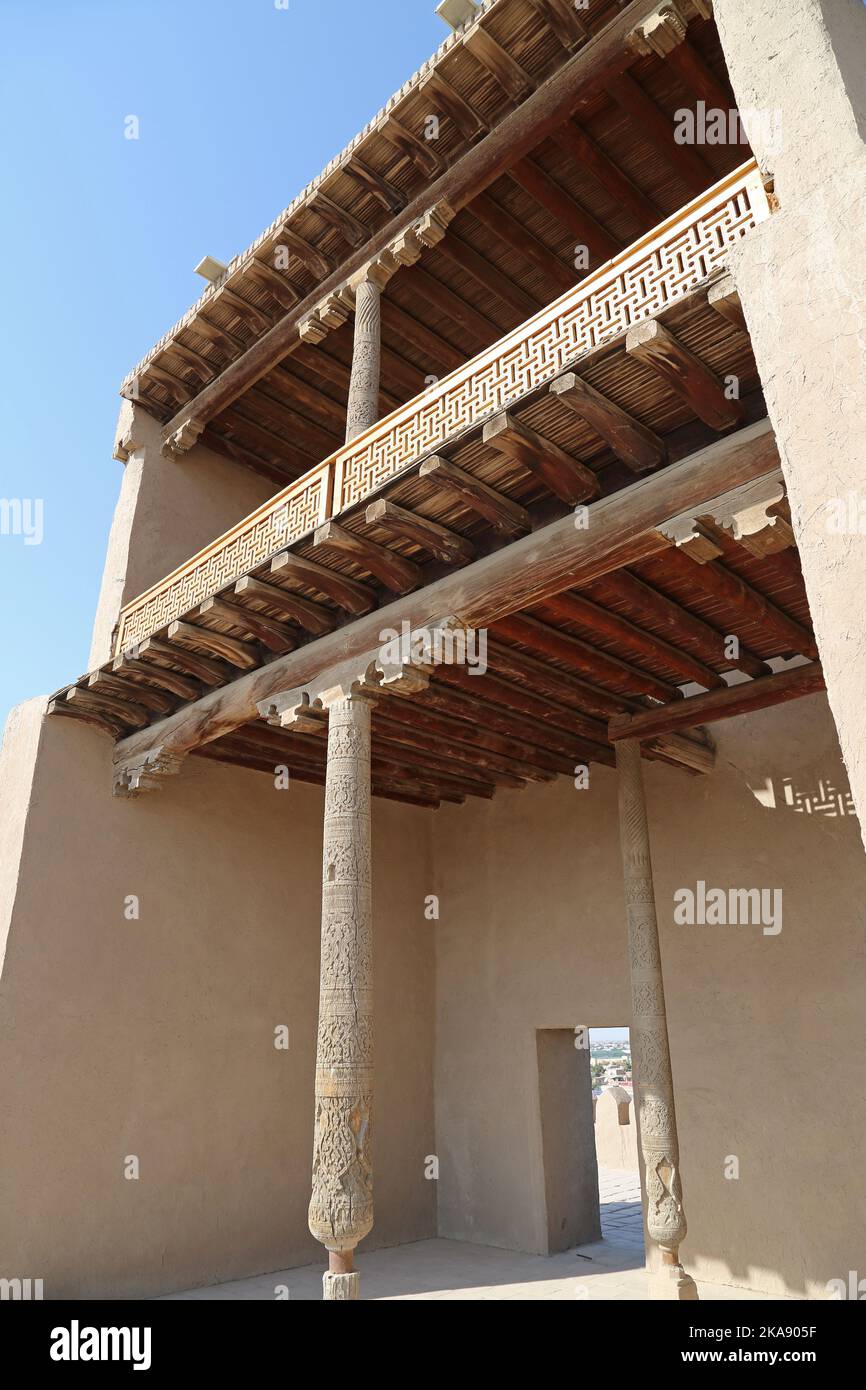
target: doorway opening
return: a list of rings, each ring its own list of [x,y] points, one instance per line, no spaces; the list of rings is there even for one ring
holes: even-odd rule
[[[630,1035],[628,1027],[607,1027],[589,1029],[589,1045],[596,1160],[598,1172],[599,1209],[602,1239],[611,1245],[639,1252],[644,1252],[644,1232],[638,1135],[633,1090]]]

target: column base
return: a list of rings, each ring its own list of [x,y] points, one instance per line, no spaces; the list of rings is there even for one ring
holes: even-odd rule
[[[328,1271],[323,1274],[323,1301],[359,1300],[360,1273],[356,1271],[349,1273],[333,1273]]]
[[[694,1279],[685,1272],[681,1264],[663,1264],[658,1268],[649,1270],[649,1295],[651,1301],[699,1301],[698,1291]]]

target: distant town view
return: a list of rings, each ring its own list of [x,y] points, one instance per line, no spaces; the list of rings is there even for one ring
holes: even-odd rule
[[[630,1038],[627,1030],[596,1029],[590,1031],[590,1055],[593,1096],[597,1098],[610,1086],[619,1086],[628,1092],[632,1092],[632,1071]]]

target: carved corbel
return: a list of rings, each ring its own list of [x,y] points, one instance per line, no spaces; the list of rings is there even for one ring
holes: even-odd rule
[[[730,532],[734,539],[746,549],[757,556],[775,553],[794,545],[794,532],[784,517],[770,514],[769,508],[778,505],[785,497],[784,483],[779,476],[762,478],[724,495],[713,507],[712,515],[715,522],[723,529]]]
[[[456,215],[456,211],[447,201],[443,200],[432,207],[415,225],[415,231],[418,238],[425,247],[434,247],[443,239],[451,222]]]
[[[177,458],[184,454],[198,442],[206,426],[206,421],[191,416],[184,420],[180,426],[171,433],[165,436],[162,451],[163,455],[168,458]]]
[[[348,284],[323,300],[313,311],[310,316],[299,324],[299,336],[303,342],[313,345],[320,343],[327,337],[329,332],[342,326],[348,321],[354,309],[354,294]]]
[[[695,515],[684,515],[665,522],[658,528],[662,534],[698,564],[704,564],[720,557],[723,553],[722,549],[714,542],[708,532],[700,526]]]
[[[160,790],[166,777],[178,774],[186,756],[186,752],[178,752],[160,747],[148,751],[140,756],[115,765],[113,790],[114,795],[127,798],[132,798],[145,791]]]
[[[408,267],[416,263],[423,253],[424,247],[420,240],[415,225],[404,231],[390,246],[391,254],[400,265]]]
[[[688,22],[675,0],[662,0],[655,10],[629,34],[628,43],[632,50],[643,56],[654,53],[663,58],[686,38]]]
[[[393,276],[399,268],[399,263],[389,249],[387,249],[368,263],[351,277],[348,283],[349,290],[353,296],[357,293],[358,286],[366,282],[372,282],[380,291],[384,291]]]

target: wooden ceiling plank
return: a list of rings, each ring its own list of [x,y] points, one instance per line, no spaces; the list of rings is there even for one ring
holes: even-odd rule
[[[687,403],[697,416],[713,429],[720,431],[731,429],[742,421],[744,414],[742,401],[728,398],[723,382],[658,319],[649,319],[632,327],[626,335],[625,351],[658,375]]]
[[[506,711],[500,706],[483,699],[480,691],[470,694],[436,681],[418,698],[425,708],[429,707],[452,718],[460,718],[471,731],[477,726],[500,733],[505,737],[522,741],[529,756],[559,760],[567,758],[572,761],[585,757],[588,749],[586,742],[564,730],[541,724],[514,710]]]
[[[387,548],[347,530],[333,521],[327,521],[315,531],[313,543],[315,547],[326,547],[349,557],[378,579],[389,589],[398,594],[405,594],[421,586],[423,582],[423,572],[418,565]]]
[[[257,258],[252,258],[244,267],[244,274],[249,276],[256,283],[264,287],[281,308],[289,309],[301,300],[301,292],[295,288],[289,280],[272,266]]]
[[[484,444],[525,467],[541,480],[555,496],[569,505],[577,505],[599,495],[600,485],[597,476],[587,467],[509,412],[504,411],[487,421],[483,429]]]
[[[551,383],[550,392],[589,425],[610,448],[614,454],[634,472],[641,473],[657,468],[667,460],[667,447],[660,437],[574,373],[570,371]]]
[[[549,781],[554,779],[559,771],[571,772],[570,762],[551,769],[549,763],[533,761],[532,751],[518,740],[511,740],[451,717],[429,710],[415,698],[409,699],[400,695],[385,696],[377,707],[388,719],[389,725],[402,724],[422,733],[425,737],[432,734],[445,748],[452,747],[462,758],[477,752],[490,759],[496,759],[499,769],[533,781]]]
[[[154,714],[163,716],[173,712],[178,702],[158,690],[102,670],[92,672],[88,680],[88,687],[96,692],[133,700],[137,704]]]
[[[463,365],[466,358],[463,353],[405,310],[390,298],[384,298],[382,309],[383,318],[386,328],[392,328],[399,335],[403,335],[418,348],[428,356],[431,365],[443,365],[449,370],[454,370]]]
[[[534,688],[543,693],[555,692],[554,697],[563,703],[576,705],[586,713],[601,719],[608,719],[614,714],[641,707],[636,701],[593,685],[568,671],[564,671],[496,639],[488,637],[488,661],[492,670],[519,682],[526,680]]]
[[[419,477],[428,478],[437,489],[452,495],[487,521],[498,531],[511,537],[527,534],[532,528],[530,515],[523,507],[456,464],[439,456],[432,456],[422,463],[419,470]]]
[[[569,269],[554,252],[530,232],[515,218],[496,203],[487,193],[476,196],[470,207],[470,212],[491,229],[497,236],[534,265],[562,291],[573,288],[578,278],[577,272]]]
[[[675,72],[685,87],[700,99],[704,100],[708,109],[715,109],[728,113],[735,105],[732,95],[715,75],[704,58],[686,36],[680,42],[673,45],[665,55],[665,62],[668,68]]]
[[[594,759],[612,765],[613,759],[607,746],[607,730],[605,724],[526,688],[489,674],[475,677],[459,667],[442,666],[437,668],[437,673],[445,683],[454,685],[473,695],[539,721],[544,728],[551,725],[576,736]]]
[[[460,236],[450,229],[447,236],[438,244],[436,250],[476,280],[481,285],[519,313],[522,321],[533,316],[542,305]]]
[[[593,216],[584,209],[536,164],[530,158],[515,162],[508,175],[577,238],[580,244],[585,245],[599,264],[617,254],[622,246]]]
[[[420,139],[399,122],[393,115],[389,115],[380,130],[381,135],[386,139],[405,157],[409,159],[426,179],[435,178],[443,172],[445,166],[442,160],[434,151],[429,143]]]
[[[813,660],[818,660],[818,649],[812,632],[782,611],[778,606],[733,572],[716,560],[703,564],[694,562],[680,549],[669,552],[671,565],[679,567],[680,572],[694,588],[740,612],[745,622],[754,623],[781,643],[783,651],[796,653]]]
[[[502,330],[500,326],[478,310],[445,284],[419,265],[415,265],[407,274],[407,281],[427,302],[434,310],[449,315],[452,320],[473,335],[483,348],[501,336]]]
[[[316,279],[323,280],[335,272],[335,262],[328,256],[292,230],[288,225],[283,225],[275,235],[275,242],[279,245],[283,245]]]
[[[256,332],[266,332],[272,325],[271,319],[257,306],[253,304],[230,286],[224,285],[219,289],[217,302],[229,305],[235,310],[243,322],[248,322]]]
[[[607,191],[616,202],[628,211],[640,231],[656,225],[662,220],[662,212],[650,198],[644,194],[591,137],[575,121],[568,121],[552,137],[559,146],[577,165],[591,174]]]
[[[672,123],[668,117],[646,93],[631,73],[626,71],[622,73],[606,86],[607,93],[633,121],[641,136],[655,147],[688,188],[692,195],[698,195],[715,181],[716,176],[711,166],[691,148],[677,143]]]

